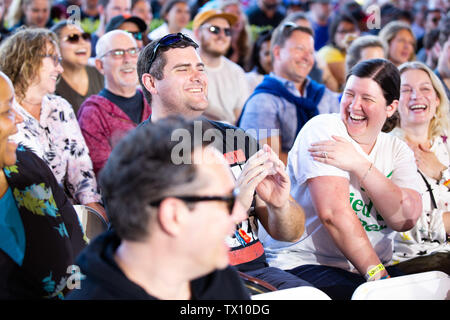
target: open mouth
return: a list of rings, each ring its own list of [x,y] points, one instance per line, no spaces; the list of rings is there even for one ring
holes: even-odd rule
[[[131,73],[135,72],[136,69],[132,67],[128,68],[121,69],[121,72],[127,73]]]
[[[366,117],[353,114],[350,114],[349,117],[353,122],[362,122],[366,120],[368,118]]]
[[[425,111],[427,108],[427,106],[422,104],[417,104],[419,105],[414,105],[409,107],[410,110],[412,111],[416,111],[420,112],[421,111]]]
[[[87,49],[81,49],[79,50],[78,50],[74,53],[77,55],[83,56],[87,54]]]

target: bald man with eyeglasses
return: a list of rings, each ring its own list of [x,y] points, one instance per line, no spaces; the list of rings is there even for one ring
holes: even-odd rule
[[[81,106],[78,112],[78,120],[92,159],[95,173],[98,174],[106,162],[113,148],[128,132],[150,116],[151,109],[138,85],[136,66],[140,49],[138,47],[135,39],[130,33],[122,30],[113,30],[102,36],[97,43],[97,57],[95,61],[96,68],[104,75],[105,85],[99,94],[90,96]]]

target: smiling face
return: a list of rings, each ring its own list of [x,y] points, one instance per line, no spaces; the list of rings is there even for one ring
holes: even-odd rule
[[[97,59],[96,62],[97,67],[101,73],[105,75],[105,87],[112,92],[116,94],[125,96],[134,95],[138,83],[137,66],[138,55],[131,55],[127,52],[122,56],[114,56],[110,51],[119,49],[126,50],[137,47],[137,44],[131,34],[118,30],[114,30],[104,36],[102,41],[105,46],[102,49],[98,54],[100,56],[105,55],[101,59]]]
[[[14,92],[13,88],[10,82],[6,80],[4,75],[0,74],[0,168],[7,166],[14,165],[16,161],[16,152],[17,144],[9,140],[9,137],[17,132],[16,124],[21,122],[22,118],[18,115],[12,107]]]
[[[217,17],[208,20],[204,24],[200,26],[197,32],[201,45],[201,51],[209,55],[217,57],[225,55],[230,46],[231,42],[231,36],[227,36],[224,31],[224,29],[230,29],[230,25],[228,21],[223,18]],[[210,31],[210,26],[219,27],[220,31],[217,35]]]
[[[427,73],[424,70],[410,69],[401,74],[401,88],[400,93],[399,108],[398,110],[400,115],[401,127],[412,126],[422,124],[424,124],[428,126],[436,113],[437,106],[440,104],[439,98]]]
[[[369,78],[361,78],[351,75],[347,81],[340,104],[341,112],[341,117],[346,126],[349,135],[359,144],[367,146],[371,149],[387,118],[393,114],[396,108],[396,102],[386,107],[386,102],[381,88],[375,81]]]
[[[58,79],[60,75],[64,70],[60,63],[58,63],[56,59],[61,56],[59,48],[56,44],[51,43],[47,43],[46,50],[43,54],[48,56],[42,58],[42,62],[39,70],[36,79],[31,81],[32,85],[43,95],[54,93],[56,88],[56,84]]]
[[[297,84],[301,85],[313,67],[314,61],[314,40],[312,36],[302,31],[293,31],[290,37],[286,41],[283,47],[278,46],[274,46],[274,70],[276,74]]]
[[[88,61],[91,54],[91,42],[82,38],[83,30],[74,24],[70,24],[60,30],[59,39],[60,47],[64,65],[68,64],[74,66],[83,67],[87,65]],[[70,40],[72,36],[78,36],[78,41],[75,42]]]
[[[408,61],[412,56],[414,49],[414,37],[408,30],[404,29],[398,32],[394,37],[389,44],[389,51],[388,58],[397,66],[403,63]]]
[[[196,50],[192,47],[174,48],[164,52],[165,58],[167,62],[163,70],[163,77],[160,81],[152,77],[152,84],[148,83],[150,75],[146,75],[147,80],[144,80],[143,83],[153,96],[152,107],[158,109],[159,113],[168,114],[182,114],[188,117],[195,117],[200,115],[208,107],[207,90],[207,77],[204,70],[204,66]]]

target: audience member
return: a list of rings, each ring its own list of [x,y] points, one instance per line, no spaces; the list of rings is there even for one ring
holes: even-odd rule
[[[247,219],[237,224],[234,235],[226,240],[231,249],[229,262],[240,271],[268,282],[279,289],[307,285],[307,283],[279,269],[268,267],[263,247],[257,236],[257,229],[260,221],[275,238],[285,241],[293,241],[299,238],[303,231],[304,223],[302,209],[289,198],[290,183],[284,171],[284,166],[273,151],[266,145],[258,153],[256,141],[242,130],[226,124],[205,119],[201,123],[205,138],[212,133],[215,137],[214,146],[225,156],[237,181],[236,188],[240,189],[240,200],[249,214]],[[148,100],[152,104],[153,112],[151,117],[141,125],[147,125],[171,115],[182,115],[188,118],[198,118],[207,108],[208,79],[204,71],[204,66],[196,50],[197,44],[182,34],[171,34],[148,45],[141,54],[138,63],[138,72],[141,85]],[[269,160],[274,164],[272,166],[264,162]],[[268,176],[269,172],[275,175]]]
[[[143,20],[138,17],[134,16],[130,16],[118,15],[111,19],[106,27],[105,32],[109,32],[113,30],[122,30],[126,31],[132,35],[136,41],[138,48],[141,49],[148,43],[148,39],[145,39],[144,36],[147,29],[147,26]]]
[[[345,82],[346,69],[345,64],[346,52],[347,48],[352,41],[359,36],[359,31],[357,23],[353,18],[345,15],[336,15],[332,20],[329,31],[329,42],[318,51],[317,56],[318,60],[326,62],[328,67],[331,72],[331,76],[335,79],[338,85],[338,91],[341,91]]]
[[[113,148],[126,134],[130,130],[134,128],[142,121],[148,118],[152,110],[145,100],[141,90],[137,89],[138,81],[136,67],[139,51],[135,40],[130,33],[120,30],[114,30],[107,33],[98,40],[97,47],[98,56],[95,61],[97,69],[104,77],[104,87],[99,94],[90,96],[81,106],[78,112],[78,119],[84,138],[89,149],[95,174],[98,174],[105,164]]]
[[[192,31],[186,28],[190,20],[190,11],[187,0],[167,0],[164,4],[161,10],[160,15],[163,20],[164,18],[164,23],[160,26],[154,30],[149,33],[150,40],[159,38],[171,33],[176,33],[180,32],[186,34],[191,37],[193,37]]]
[[[50,18],[50,14],[51,0],[13,0],[11,7],[8,11],[8,24],[13,32],[19,28],[19,27],[24,26],[32,28],[50,28],[53,23]]]
[[[354,40],[350,45],[347,51],[346,58],[346,74],[358,63],[365,60],[381,58],[385,58],[385,54],[386,50],[385,46],[378,36],[370,35],[365,35]]]
[[[118,15],[129,15],[131,10],[131,0],[98,0],[98,10],[100,14],[100,22],[96,31],[93,35],[92,33],[91,44],[92,51],[91,56],[96,58],[96,45],[98,40],[105,32],[107,24],[109,23],[111,19]]]
[[[269,74],[272,70],[272,63],[271,58],[270,43],[272,32],[271,30],[267,30],[260,33],[258,37],[254,43],[251,54],[251,58],[249,62],[249,67],[251,71],[246,73],[246,75],[249,87],[249,92],[253,92],[256,87],[263,81],[264,75]]]
[[[262,27],[270,26],[275,29],[283,19],[285,14],[280,10],[280,4],[278,0],[256,0],[253,5],[248,8],[245,12],[248,19],[249,24],[252,25]]]
[[[103,87],[103,77],[96,68],[88,65],[88,60],[91,54],[90,34],[85,32],[78,26],[72,23],[68,20],[63,20],[52,27],[51,29],[58,37],[59,45],[62,59],[61,63],[64,70],[59,80],[56,85],[56,94],[66,99],[71,105],[76,115],[82,103],[90,96],[99,92]]]
[[[226,57],[243,68],[244,70],[248,70],[248,64],[251,52],[250,51],[252,43],[251,32],[247,17],[241,8],[241,4],[239,0],[219,0],[219,9],[226,13],[233,14],[239,18],[236,23],[231,26],[232,31],[231,36],[231,43],[226,55]]]
[[[100,23],[100,16],[98,8],[98,4],[99,0],[81,0],[81,10],[80,15],[81,13],[81,19],[80,23],[83,31],[93,35],[98,28]]]
[[[326,45],[329,40],[329,26],[331,22],[332,8],[330,0],[309,0],[307,1],[309,9],[308,13],[309,17],[314,33],[314,47],[315,51],[319,51],[322,47]]]
[[[386,58],[391,61],[394,65],[398,66],[405,62],[415,60],[415,52],[416,40],[412,31],[410,27],[407,23],[399,21],[393,21],[384,26],[381,30],[379,34],[380,39],[385,43],[387,50],[386,54]]]
[[[416,59],[418,61],[425,63],[429,68],[434,69],[436,68],[440,52],[439,38],[440,30],[437,28],[425,33],[423,40],[423,47],[417,52]]]
[[[440,33],[439,38],[440,52],[436,69],[434,71],[443,84],[446,92],[447,98],[450,99],[450,14],[447,14],[447,16],[443,18],[440,24]]]
[[[250,94],[244,71],[241,67],[224,56],[230,47],[231,39],[231,27],[237,22],[237,18],[234,14],[226,13],[213,9],[199,12],[194,20],[193,25],[195,36],[199,41],[200,45],[199,53],[203,63],[208,79],[208,96],[209,106],[203,115],[211,119],[230,123],[234,125],[239,117],[246,100]]]
[[[411,24],[411,28],[413,32],[415,38],[418,39],[422,37],[425,33],[425,15],[427,11],[427,1],[425,0],[417,0],[419,1],[414,1],[413,9],[411,11],[413,15],[414,19],[413,23]]]
[[[403,274],[394,267],[384,267],[392,260],[394,231],[406,231],[413,227],[422,211],[420,194],[416,191],[420,182],[416,170],[413,153],[403,141],[380,131],[386,118],[394,113],[398,103],[400,87],[400,78],[398,70],[392,63],[383,59],[373,59],[358,63],[349,73],[341,102],[340,114],[320,115],[312,119],[302,128],[289,155],[288,172],[293,183],[291,194],[306,211],[306,232],[296,244],[287,244],[274,240],[261,229],[259,234],[269,257],[269,264],[286,270],[309,282],[326,293],[333,299],[350,299],[355,289],[364,282]]]
[[[315,52],[314,63],[313,67],[308,75],[311,79],[319,83],[322,83],[326,85],[326,87],[335,92],[339,91],[337,80],[333,77],[327,63],[321,59],[317,59],[317,52]],[[292,22],[298,25],[306,27],[312,29],[311,23],[308,18],[306,13],[302,12],[294,12],[286,17],[281,23]]]
[[[5,5],[5,1],[4,0],[0,0],[0,42],[2,41],[9,35],[10,31],[5,27],[5,23],[4,19],[6,11]]]
[[[0,211],[2,218],[0,242],[0,296],[1,300],[20,299],[62,299],[68,291],[66,284],[67,279],[70,274],[69,267],[75,263],[75,258],[86,245],[80,225],[73,207],[66,197],[51,171],[44,161],[22,146],[18,146],[9,140],[10,136],[17,132],[17,125],[24,119],[13,109],[14,89],[12,83],[4,74],[0,72],[0,135],[1,139],[0,164]]]
[[[132,16],[136,16],[143,20],[147,26],[146,33],[150,31],[150,25],[153,19],[153,17],[150,0],[132,0],[131,13]]]
[[[314,40],[311,29],[300,26],[293,23],[285,23],[275,29],[271,39],[271,45],[273,72],[263,80],[246,103],[238,125],[245,130],[250,129],[256,129],[257,137],[261,145],[268,143],[279,155],[281,160],[286,164],[288,152],[291,148],[297,134],[305,123],[317,114],[335,112],[339,110],[338,94],[331,91],[323,85],[311,80],[308,76],[314,62]]]
[[[393,262],[401,262],[397,266],[406,273],[413,273],[440,270],[450,274],[450,245],[447,241],[447,236],[450,232],[450,142],[447,138],[450,132],[449,111],[449,103],[442,84],[433,71],[421,62],[410,62],[401,65],[399,69],[401,77],[401,85],[398,111],[399,119],[397,126],[391,133],[405,141],[414,152],[417,167],[422,179],[420,186],[423,206],[422,214],[413,229],[397,234],[395,239]]]
[[[171,300],[250,299],[235,269],[229,266],[228,249],[224,239],[233,232],[233,226],[245,218],[245,212],[241,205],[236,204],[236,193],[231,173],[223,156],[211,147],[205,146],[202,140],[194,139],[195,123],[184,121],[181,117],[161,120],[157,123],[134,130],[115,147],[100,177],[100,182],[112,228],[94,240],[80,256],[77,262],[86,278],[81,282],[80,289],[71,291],[69,299],[102,299]],[[174,164],[173,151],[181,143],[172,139],[177,131],[189,134],[182,143],[190,159],[182,164]]]
[[[54,95],[57,79],[63,71],[60,52],[57,42],[57,36],[48,29],[37,28],[20,30],[6,39],[0,46],[0,68],[11,80],[15,89],[14,109],[19,113],[24,120],[18,127],[19,131],[12,138],[28,147],[47,163],[58,181],[75,204],[87,205],[104,214],[104,210],[100,203],[101,197],[98,191],[96,179],[89,154],[89,150],[83,137],[75,115],[71,106],[64,98]]]

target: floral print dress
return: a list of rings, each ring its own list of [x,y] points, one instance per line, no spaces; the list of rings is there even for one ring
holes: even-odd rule
[[[9,187],[7,193],[0,198],[2,205],[0,209],[0,299],[34,299],[45,298],[62,299],[71,290],[71,281],[77,268],[74,264],[77,256],[87,246],[87,240],[83,232],[75,210],[45,162],[34,154],[19,145],[17,152],[17,160],[15,165],[3,168]]]
[[[29,148],[47,163],[58,181],[66,192],[68,196],[74,203],[85,204],[92,202],[100,202],[101,198],[99,193],[91,159],[89,155],[89,150],[84,139],[71,105],[64,98],[54,95],[47,95],[43,98],[40,117],[39,121],[35,118],[23,107],[14,100],[14,108],[23,118],[23,122],[17,125],[19,131],[11,137],[16,143],[20,143]]]

